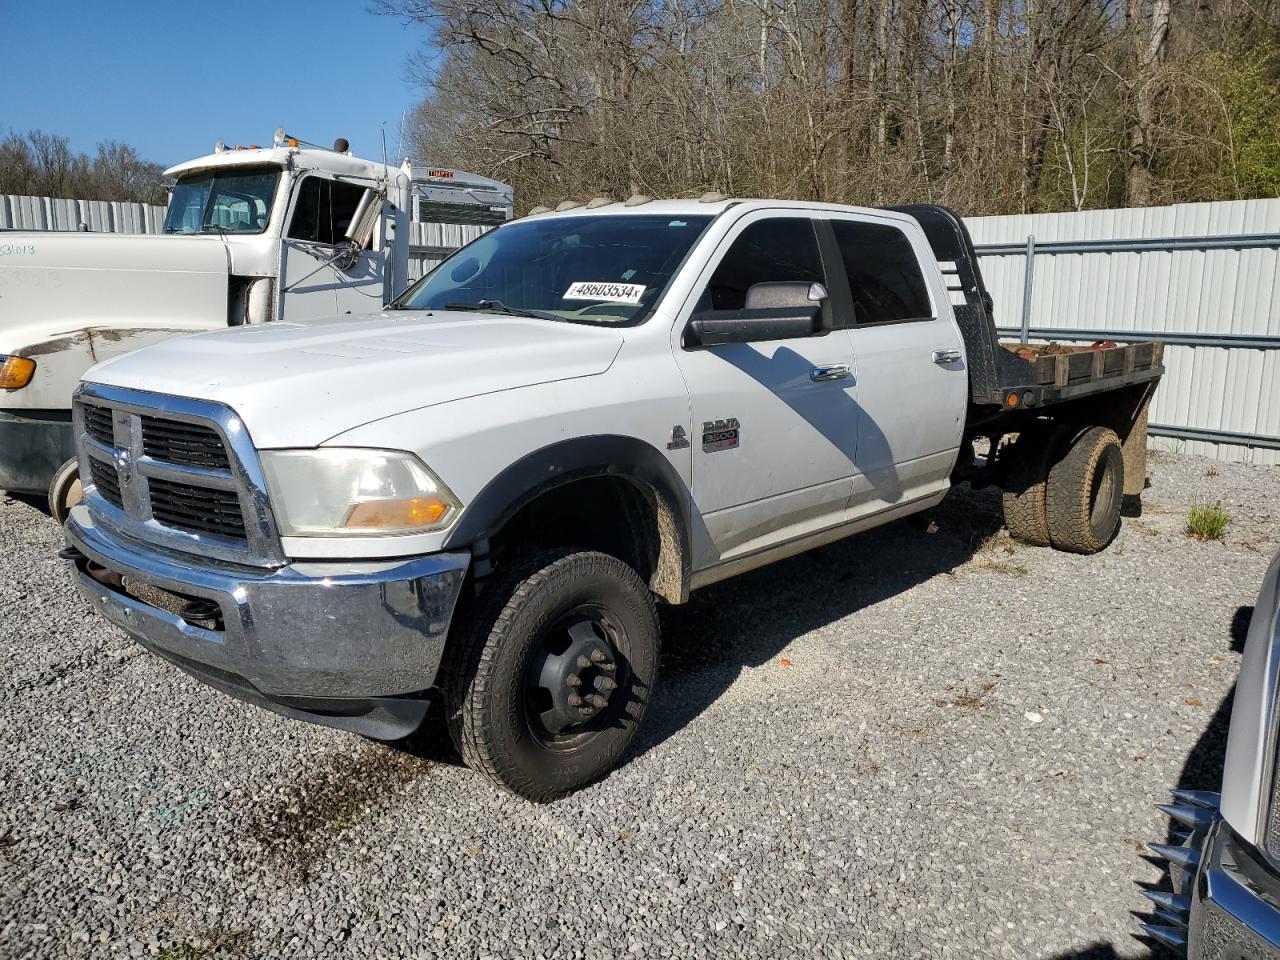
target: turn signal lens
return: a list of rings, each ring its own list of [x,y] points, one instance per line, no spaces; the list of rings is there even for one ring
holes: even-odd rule
[[[35,361],[24,357],[8,356],[0,356],[0,388],[14,390],[23,388],[30,382],[36,368]]]
[[[415,497],[401,500],[375,500],[355,504],[347,515],[344,526],[353,529],[374,529],[378,530],[424,528],[433,526],[444,517],[450,508],[450,504],[437,497]]]

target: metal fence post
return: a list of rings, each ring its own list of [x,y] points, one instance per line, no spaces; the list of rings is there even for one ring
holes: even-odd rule
[[[1034,273],[1035,239],[1033,235],[1028,235],[1026,243],[1023,298],[1020,339],[1020,343],[1026,343],[1029,339]]]

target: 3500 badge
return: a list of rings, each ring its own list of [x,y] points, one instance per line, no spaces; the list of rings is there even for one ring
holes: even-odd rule
[[[702,443],[702,448],[705,453],[737,448],[740,442],[740,422],[735,418],[727,418],[714,421],[707,421],[703,422]]]

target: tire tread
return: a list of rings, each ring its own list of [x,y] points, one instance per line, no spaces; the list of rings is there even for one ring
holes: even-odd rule
[[[465,763],[501,789],[534,802],[548,802],[571,791],[521,775],[515,765],[504,763],[500,747],[504,739],[485,708],[495,671],[492,667],[501,647],[512,632],[517,612],[540,591],[556,589],[594,571],[625,580],[645,605],[644,616],[651,617],[656,629],[657,613],[651,593],[633,569],[618,559],[599,552],[558,549],[539,551],[499,572],[488,582],[447,654],[443,666],[443,690],[449,734]],[[620,742],[616,753],[620,756],[629,744],[629,739]]]
[[[1109,446],[1120,447],[1120,441],[1115,432],[1105,427],[1095,426],[1080,433],[1060,461],[1050,470],[1045,492],[1048,527],[1053,547],[1066,552],[1092,554],[1104,549],[1114,535],[1115,527],[1103,541],[1094,537],[1091,522],[1091,488],[1093,476]]]

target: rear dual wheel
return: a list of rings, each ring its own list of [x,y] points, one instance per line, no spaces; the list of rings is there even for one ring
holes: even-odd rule
[[[1096,553],[1105,548],[1118,533],[1124,486],[1124,466],[1121,442],[1112,430],[1102,427],[1092,427],[1080,434],[1061,459],[1052,466],[1046,484],[1046,512],[1052,545],[1059,550],[1084,554]]]
[[[1118,531],[1124,484],[1123,454],[1120,440],[1113,430],[1098,426],[1083,429],[1048,425],[1025,432],[1014,445],[1014,457],[1003,497],[1004,517],[1011,536],[1025,543],[1085,554],[1097,553],[1109,544]]]
[[[630,567],[613,557],[593,551],[555,551],[540,553],[490,579],[451,651],[445,670],[444,695],[450,733],[465,762],[504,789],[537,803],[557,799],[604,776],[620,761],[634,739],[654,687],[659,651],[659,628],[655,606],[647,586]]]

